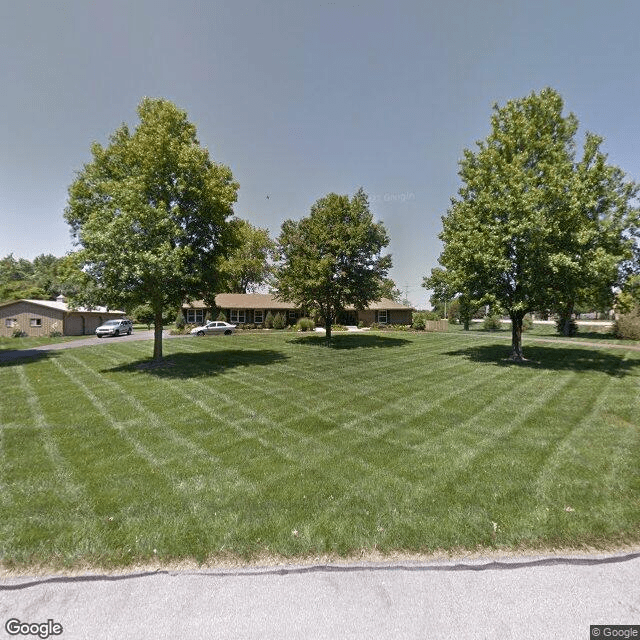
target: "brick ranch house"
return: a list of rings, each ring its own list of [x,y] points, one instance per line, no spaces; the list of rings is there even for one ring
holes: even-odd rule
[[[107,320],[125,317],[125,312],[118,310],[109,310],[103,307],[97,307],[90,309],[81,307],[73,309],[69,308],[63,296],[59,296],[55,301],[47,300],[23,299],[7,302],[0,304],[0,336],[9,337],[18,329],[24,332],[28,336],[47,336],[54,332],[59,332],[66,336],[81,335],[90,335],[94,333],[96,328]]]
[[[288,302],[278,300],[270,294],[254,294],[218,294],[215,298],[216,309],[213,313],[215,319],[221,311],[229,322],[235,324],[249,324],[262,325],[269,311],[274,316],[278,313],[284,314],[287,324],[295,324],[297,319],[306,315],[303,310]],[[352,307],[348,307],[338,319],[340,324],[349,325],[356,325],[361,322],[368,326],[375,322],[382,324],[411,324],[413,309],[385,298],[371,303],[367,309],[359,311]],[[202,324],[206,316],[212,309],[200,300],[183,304],[182,309],[186,324]]]

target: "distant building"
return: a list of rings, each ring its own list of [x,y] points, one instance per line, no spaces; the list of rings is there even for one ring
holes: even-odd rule
[[[59,296],[55,301],[45,300],[23,299],[0,304],[0,336],[11,337],[17,329],[28,336],[48,336],[54,332],[59,332],[63,335],[90,335],[95,333],[95,329],[107,320],[124,317],[126,312],[119,310],[110,310],[104,307],[84,308],[69,308],[64,296]]]
[[[284,314],[288,324],[295,324],[297,319],[306,315],[304,311],[292,303],[279,300],[269,294],[233,294],[225,293],[216,295],[215,300],[216,308],[214,312],[216,316],[222,311],[225,315],[227,321],[234,324],[249,324],[262,325],[266,316],[269,312],[274,316],[278,313]],[[338,323],[346,325],[356,325],[361,322],[368,326],[373,323],[388,324],[411,324],[413,308],[387,299],[382,299],[371,303],[365,310],[357,310],[353,307],[347,307],[343,313],[336,319]],[[183,304],[182,309],[185,321],[190,324],[202,324],[208,311],[211,315],[211,308],[201,300]]]

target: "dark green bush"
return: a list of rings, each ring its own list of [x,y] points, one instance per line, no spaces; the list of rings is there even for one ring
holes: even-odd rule
[[[533,320],[531,316],[532,315],[526,314],[523,319],[522,326],[523,331],[527,331],[532,329],[533,327]]]
[[[266,316],[264,320],[264,326],[269,329],[273,328],[273,325],[274,317],[270,310]]]
[[[309,331],[313,331],[315,328],[315,323],[312,319],[303,317],[298,320],[295,326],[297,331],[302,331],[304,332]]]
[[[501,321],[500,317],[496,315],[486,316],[483,321],[482,326],[484,330],[492,331],[496,331],[501,329]]]
[[[565,333],[565,328],[566,318],[560,317],[556,322],[556,330],[560,335],[575,336],[578,332],[578,326],[574,318],[569,319],[568,327],[568,331],[569,332]]]
[[[420,312],[413,315],[413,319],[412,328],[418,331],[424,331],[426,328],[426,318],[424,313]]]
[[[217,321],[221,321],[226,322],[227,320],[226,315],[221,311],[218,315],[216,319]]]
[[[286,319],[284,315],[280,313],[277,313],[273,318],[272,324],[273,328],[273,329],[277,329],[280,330],[285,328],[286,326]]]

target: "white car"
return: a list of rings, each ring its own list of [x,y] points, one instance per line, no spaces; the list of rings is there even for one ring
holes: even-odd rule
[[[208,321],[205,325],[195,328],[190,331],[191,335],[203,336],[209,334],[216,334],[231,335],[236,327],[237,326],[223,321]]]
[[[117,336],[125,334],[130,335],[132,332],[133,325],[131,321],[126,319],[114,319],[106,321],[106,322],[98,327],[95,332],[98,338],[101,338],[107,336]]]

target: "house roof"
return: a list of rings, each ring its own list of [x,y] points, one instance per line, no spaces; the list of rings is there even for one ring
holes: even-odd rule
[[[221,309],[296,309],[298,306],[290,302],[283,301],[276,299],[272,294],[233,294],[226,293],[222,294],[217,294],[215,298],[216,306]],[[389,299],[384,298],[370,303],[367,308],[371,310],[411,310],[412,308]],[[183,308],[188,309],[205,309],[209,308],[202,299],[183,304]],[[348,306],[347,309],[354,309],[354,306]]]
[[[121,310],[111,310],[105,307],[100,306],[94,307],[90,309],[85,307],[70,308],[66,302],[60,300],[50,301],[52,300],[29,299],[20,299],[2,303],[1,302],[0,307],[7,306],[21,302],[27,302],[39,306],[65,312],[98,313],[125,314],[125,312]]]
[[[372,310],[412,310],[412,307],[399,303],[387,298],[383,298],[379,300],[370,302],[367,306],[367,309]],[[347,306],[347,310],[352,310],[356,308],[353,305]]]
[[[278,309],[287,310],[296,308],[295,304],[278,300],[270,294],[244,294],[224,293],[215,295],[216,308],[225,309]],[[182,304],[183,309],[207,309],[210,307],[202,300],[196,300]]]
[[[250,293],[252,294],[220,294],[216,295],[216,306],[220,308],[235,308],[242,309],[246,308],[257,309],[281,309],[285,310],[294,309],[298,306],[293,303],[276,299],[276,297],[270,294]]]

